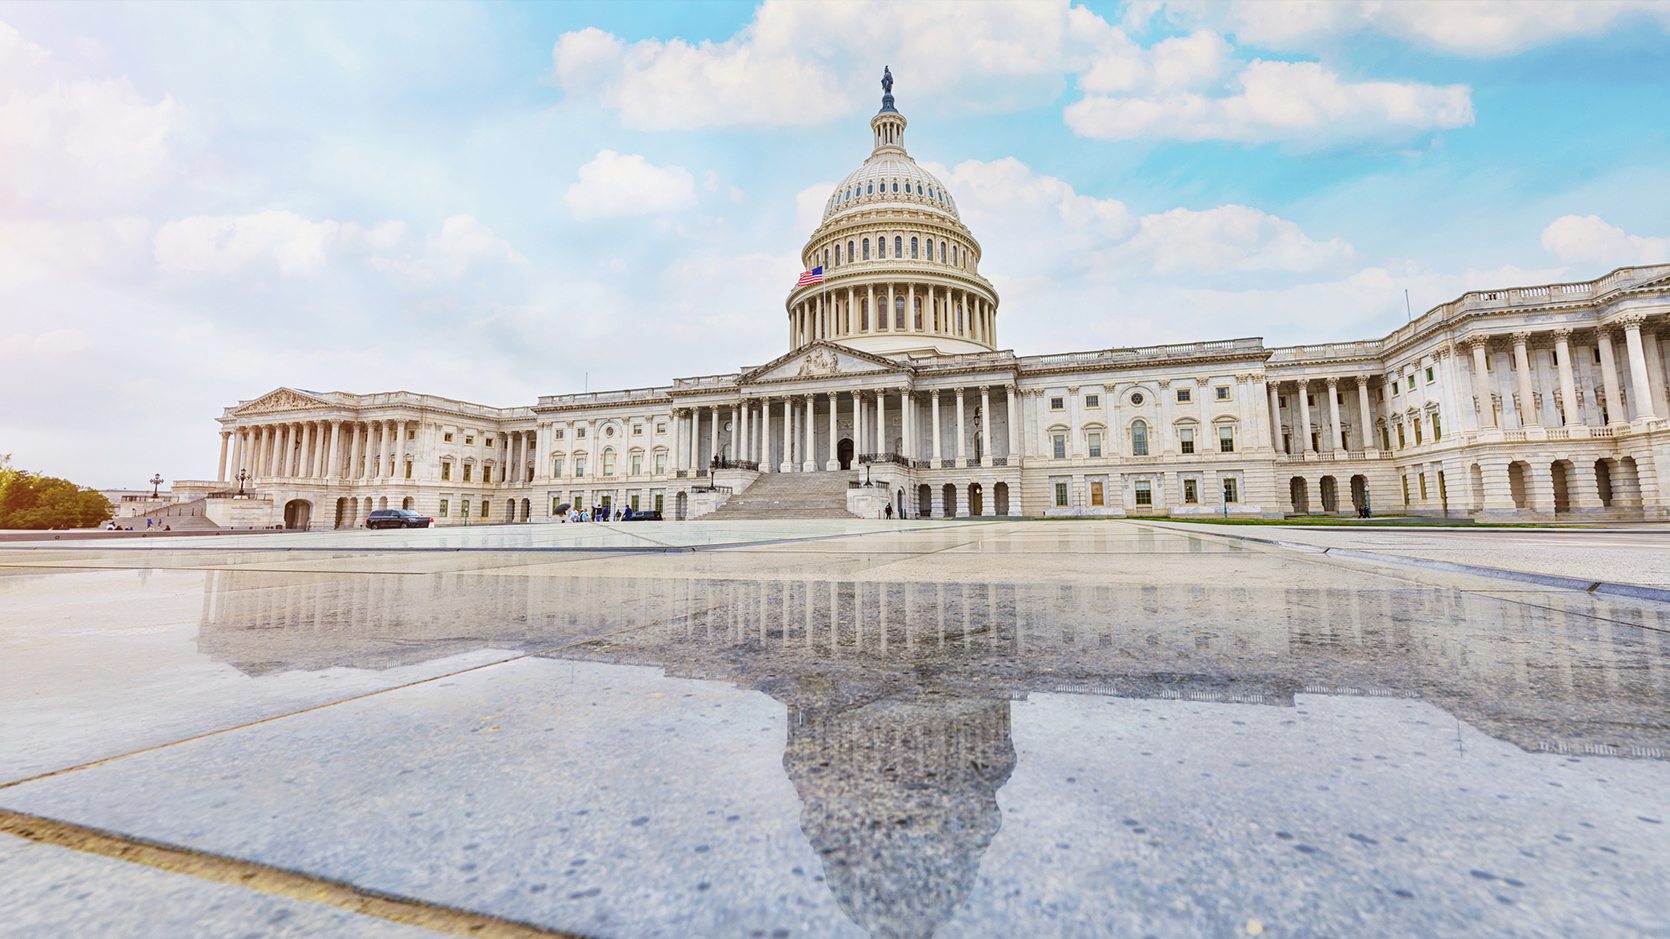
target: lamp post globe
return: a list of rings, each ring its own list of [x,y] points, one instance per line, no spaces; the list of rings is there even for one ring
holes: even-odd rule
[[[153,499],[159,498],[159,492],[160,484],[164,481],[160,474],[155,474],[150,481],[153,485]]]

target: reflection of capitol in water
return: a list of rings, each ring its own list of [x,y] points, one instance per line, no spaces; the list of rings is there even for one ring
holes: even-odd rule
[[[767,694],[787,708],[788,736],[782,764],[802,803],[800,827],[822,861],[826,883],[847,916],[878,939],[931,936],[975,890],[982,857],[1003,823],[996,798],[1017,764],[1010,732],[1010,700],[1043,691],[1291,706],[1296,693],[1417,696],[1520,748],[1662,758],[1668,748],[1666,632],[1618,625],[1604,619],[1449,591],[1231,587],[1079,586],[699,578],[569,578],[463,572],[342,579],[294,573],[210,572],[199,649],[250,674],[341,666],[383,668],[488,647],[623,664],[660,666],[669,676],[727,682]],[[1589,613],[1666,629],[1661,614],[1572,595]]]

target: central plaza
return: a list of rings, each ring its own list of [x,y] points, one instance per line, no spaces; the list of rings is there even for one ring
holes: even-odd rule
[[[0,935],[101,937],[344,936],[813,937],[1366,935],[1639,936],[1670,931],[1670,722],[1670,549],[1659,530],[1316,529],[1118,520],[869,521],[835,520],[567,525],[3,542],[0,556]]]

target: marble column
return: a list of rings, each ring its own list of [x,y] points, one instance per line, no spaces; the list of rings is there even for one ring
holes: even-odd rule
[[[1481,430],[1485,429],[1486,414],[1490,415],[1494,427],[1494,404],[1490,388],[1487,352],[1488,340],[1482,336],[1469,336],[1466,341],[1471,350],[1474,375],[1474,393],[1477,405],[1478,423]]]
[[[704,464],[711,468],[714,460],[720,458],[719,440],[720,408],[716,405],[708,407],[710,424],[710,441],[709,455]]]
[[[217,480],[223,482],[227,479],[226,471],[231,439],[231,431],[223,429],[220,433],[221,443]]]
[[[1583,425],[1582,416],[1577,404],[1573,366],[1570,355],[1570,338],[1573,330],[1567,328],[1553,330],[1562,404],[1564,411],[1564,424],[1568,427]]]
[[[341,444],[341,427],[343,422],[336,420],[327,421],[329,428],[329,447],[327,453],[327,478],[334,482],[339,477],[341,466],[340,448]]]
[[[900,455],[909,463],[914,460],[918,445],[917,436],[917,418],[915,397],[913,391],[905,387],[900,393],[901,403],[901,433],[902,443]]]
[[[1272,381],[1267,385],[1271,423],[1272,447],[1279,449],[1281,445],[1279,396],[1279,383]]]
[[[876,394],[876,429],[877,433],[876,452],[881,453],[892,452],[891,440],[889,436],[886,399],[887,389],[877,389]]]
[[[1327,377],[1325,381],[1328,397],[1330,423],[1327,451],[1331,452],[1337,449],[1342,445],[1341,436],[1341,425],[1338,406],[1338,395],[1337,391],[1338,379],[1334,377]]]
[[[827,393],[828,407],[828,426],[829,430],[828,441],[828,458],[825,464],[826,471],[836,471],[840,469],[838,457],[838,411],[839,393],[831,390]]]
[[[981,385],[980,390],[981,399],[980,448],[982,465],[988,467],[992,466],[993,456],[990,445],[991,436],[990,429],[992,418],[990,403],[989,386]]]
[[[1302,452],[1308,454],[1315,452],[1312,440],[1312,428],[1309,401],[1309,379],[1297,382],[1297,402],[1300,410],[1301,420]]]
[[[232,433],[232,470],[231,477],[235,477],[238,472],[244,471],[243,459],[247,434],[243,428],[235,428]]]
[[[1006,418],[1006,458],[1010,466],[1021,466],[1020,456],[1017,452],[1017,444],[1018,436],[1016,424],[1018,415],[1015,405],[1016,385],[1005,385]],[[1011,506],[1018,506],[1019,491],[1010,493]]]
[[[955,389],[956,401],[956,422],[955,426],[956,458],[956,467],[961,468],[967,467],[966,447],[965,442],[966,432],[964,390],[961,386]]]
[[[1603,326],[1597,330],[1597,345],[1601,361],[1603,392],[1605,396],[1607,424],[1612,425],[1628,423],[1627,409],[1622,399],[1614,349],[1612,330]]]
[[[1374,427],[1372,407],[1369,395],[1369,375],[1358,375],[1355,380],[1357,386],[1361,425],[1360,439],[1364,450],[1375,450],[1378,445],[1373,436]]]
[[[931,452],[932,466],[936,469],[942,465],[942,449],[940,409],[940,392],[936,389],[931,393]]]
[[[1530,334],[1526,332],[1517,332],[1512,335],[1513,353],[1517,369],[1519,400],[1520,427],[1541,426],[1535,400],[1532,382],[1531,369],[1527,346]]]
[[[1656,416],[1645,350],[1640,329],[1646,317],[1639,315],[1630,315],[1621,320],[1624,329],[1630,372],[1634,419],[1655,420]]]

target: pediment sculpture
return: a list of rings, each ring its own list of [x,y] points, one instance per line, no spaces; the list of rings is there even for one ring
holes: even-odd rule
[[[279,389],[239,409],[238,413],[247,414],[306,409],[319,406],[322,402],[286,389]]]
[[[806,355],[797,373],[797,377],[810,377],[837,374],[841,371],[838,357],[833,351],[826,349],[820,349]]]

